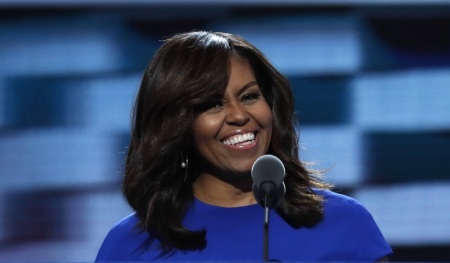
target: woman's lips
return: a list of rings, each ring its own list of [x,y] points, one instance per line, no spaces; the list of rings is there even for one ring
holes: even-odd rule
[[[230,146],[243,146],[251,144],[255,142],[256,134],[255,132],[245,132],[247,133],[238,134],[231,136],[221,142],[224,144]]]

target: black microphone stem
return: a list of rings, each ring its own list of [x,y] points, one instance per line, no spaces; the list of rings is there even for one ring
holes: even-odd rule
[[[269,243],[268,245],[269,239],[269,217],[270,213],[269,212],[268,202],[269,194],[268,196],[266,193],[264,203],[265,201],[264,208],[265,212],[264,223],[264,235],[263,254],[263,262],[268,262],[269,255]]]

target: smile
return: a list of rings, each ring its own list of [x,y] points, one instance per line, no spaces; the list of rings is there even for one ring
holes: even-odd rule
[[[250,132],[250,133],[241,134],[233,136],[223,141],[222,143],[226,145],[238,145],[236,144],[244,145],[253,143],[255,139],[255,134]]]

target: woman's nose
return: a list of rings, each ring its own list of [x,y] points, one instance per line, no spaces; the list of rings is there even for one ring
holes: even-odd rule
[[[225,121],[229,124],[234,125],[243,125],[247,123],[249,121],[250,117],[248,113],[243,106],[238,103],[232,103],[228,105],[227,109],[227,113]]]

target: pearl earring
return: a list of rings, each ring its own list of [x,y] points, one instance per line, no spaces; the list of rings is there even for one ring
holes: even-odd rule
[[[182,155],[182,160],[185,157],[185,158],[186,159],[181,161],[180,166],[183,169],[185,169],[184,182],[188,181],[187,180],[188,170],[188,158],[187,153],[186,151],[186,156],[184,156],[184,152]]]

